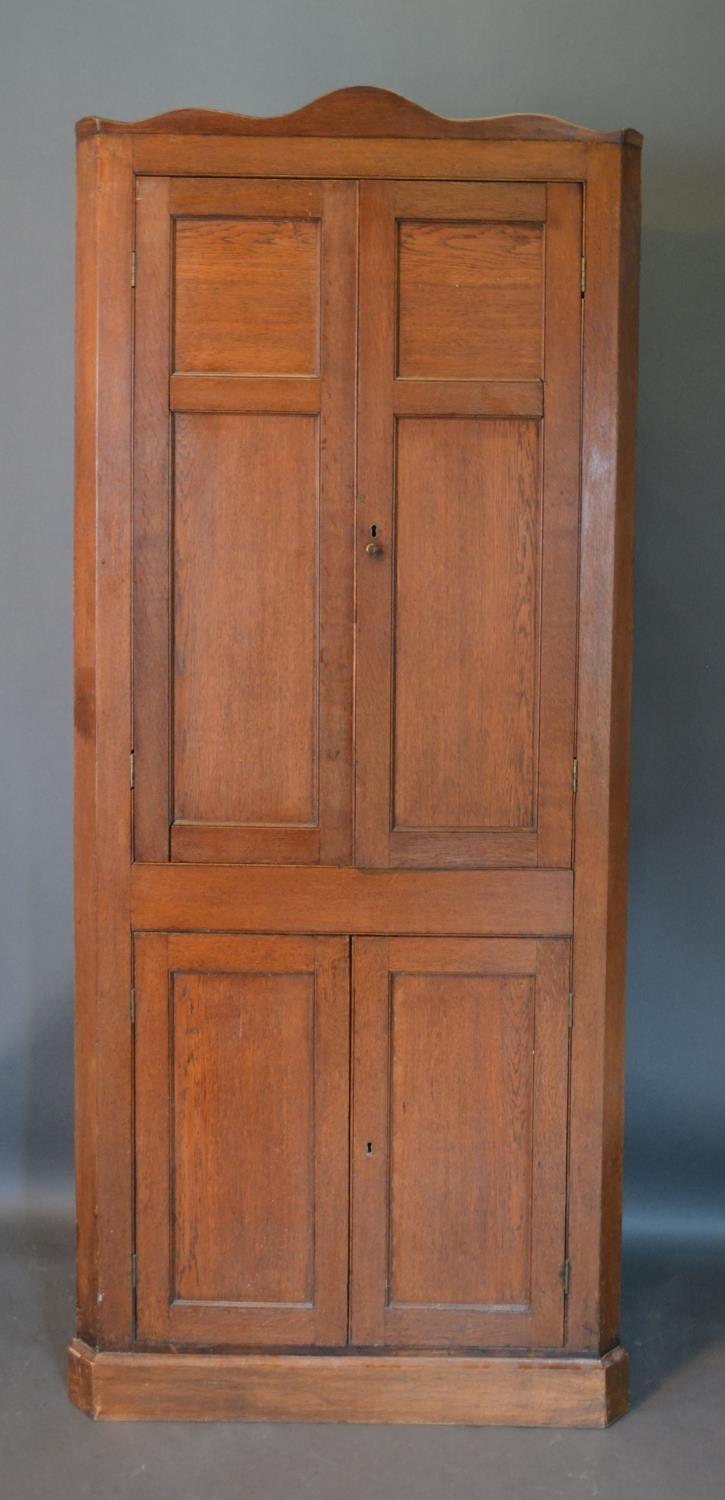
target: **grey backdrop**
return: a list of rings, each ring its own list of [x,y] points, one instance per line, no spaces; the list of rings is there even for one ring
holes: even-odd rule
[[[110,0],[2,0],[0,30],[2,395],[0,655],[0,924],[0,1186],[5,1199],[64,1198],[70,1189],[72,1128],[70,789],[71,785],[70,626],[72,468],[73,123],[85,113],[132,119],[187,104],[262,114],[286,111],[342,84],[367,83],[390,87],[445,115],[475,115],[542,110],[597,128],[638,127],[645,135],[631,864],[626,1201],[630,1223],[710,1234],[725,1227],[725,883],[722,876],[725,823],[725,495],[725,88],[725,6],[716,0]]]

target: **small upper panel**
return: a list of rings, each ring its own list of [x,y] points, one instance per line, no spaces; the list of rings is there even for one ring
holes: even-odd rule
[[[398,373],[402,378],[521,379],[539,378],[543,372],[542,329],[542,230],[538,224],[414,222],[399,222],[399,298]]]
[[[580,140],[585,142],[642,145],[642,135],[631,129],[615,132],[595,132],[552,116],[523,114],[460,120],[441,117],[391,91],[371,87],[357,86],[334,91],[289,114],[266,118],[216,111],[184,109],[133,122],[114,121],[92,116],[85,117],[76,124],[77,137],[110,133],[283,136],[401,137],[506,140]]]
[[[174,356],[176,371],[275,375],[314,375],[319,365],[319,224],[315,221],[280,218],[199,218],[181,218],[176,223]]]

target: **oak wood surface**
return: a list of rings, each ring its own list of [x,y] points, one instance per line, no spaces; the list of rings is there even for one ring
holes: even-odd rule
[[[345,1343],[347,1315],[348,942],[342,938],[255,938],[143,934],[136,937],[136,1129],[137,1337],[140,1343],[173,1341],[204,1345]]]
[[[333,1355],[96,1353],[80,1340],[74,1340],[69,1349],[69,1387],[74,1403],[94,1418],[109,1420],[281,1421],[417,1423],[602,1428],[627,1411],[628,1360],[625,1351],[617,1347],[602,1358],[433,1356],[426,1354]]]
[[[178,218],[175,235],[174,367],[176,371],[239,373],[262,375],[315,375],[319,371],[319,290],[320,264],[319,221],[259,214],[253,218],[210,218],[207,214]]]
[[[130,464],[132,307],[129,275],[133,217],[133,181],[128,140],[112,138],[81,143],[79,155],[79,214],[76,359],[79,378],[76,413],[75,643],[76,805],[75,845],[76,907],[76,1012],[78,1284],[78,1325],[106,1349],[128,1346],[132,1329],[132,1298],[128,1271],[132,1246],[131,1043],[128,997],[131,981],[131,948],[129,918],[131,807],[129,756],[131,745],[129,604],[131,588],[131,468]]]
[[[576,141],[498,141],[382,138],[378,139],[307,139],[293,136],[276,138],[141,134],[131,137],[134,169],[139,174],[197,177],[205,173],[214,176],[283,178],[406,179],[470,179],[476,182],[583,180],[587,175],[588,165],[596,152],[618,150],[618,146],[602,146]]]
[[[639,245],[639,153],[629,148],[623,154],[598,156],[587,185],[585,235],[588,292],[585,301],[582,476],[582,544],[577,715],[580,778],[574,856],[576,875],[574,989],[582,997],[581,1022],[572,1032],[569,1244],[573,1268],[568,1311],[568,1346],[601,1351],[616,1342],[619,1312],[622,1191],[625,965],[626,955],[627,827],[632,608],[634,461]]]
[[[179,930],[206,929],[279,932],[281,919],[287,932],[449,934],[566,936],[572,932],[573,877],[570,871],[507,870],[493,871],[361,871],[350,868],[178,864],[172,865],[135,865],[132,870],[132,922],[134,929]]]
[[[562,1270],[565,1222],[569,944],[560,942],[360,938],[353,941],[353,1046],[351,1342],[356,1345],[514,1347],[557,1345],[563,1326]]]
[[[255,117],[223,112],[188,109],[174,111],[132,123],[113,121],[91,116],[81,120],[76,127],[78,134],[127,132],[171,134],[182,130],[219,136],[226,133],[243,135],[292,134],[297,130],[302,135],[359,135],[396,134],[402,136],[462,137],[469,136],[498,140],[517,139],[583,140],[621,142],[625,137],[633,142],[642,141],[637,131],[600,133],[548,115],[508,115],[483,119],[446,119],[391,91],[373,87],[353,86],[329,93],[293,112],[273,117]]]
[[[270,121],[187,110],[130,125],[80,121],[78,167],[76,546],[76,912],[78,1325],[68,1376],[75,1404],[101,1417],[605,1423],[626,1408],[627,1359],[617,1342],[621,1194],[624,955],[639,167],[637,132],[600,135],[539,116],[448,122],[381,90],[347,90]],[[355,949],[352,1320],[348,1323],[348,940]],[[216,710],[196,712],[194,741],[210,764],[194,771],[182,643],[204,699],[221,660]],[[237,647],[265,620],[271,629],[240,713]],[[487,762],[486,718],[465,736],[499,671],[494,725],[504,759]],[[487,546],[472,524],[475,494],[488,483],[501,506]],[[357,868],[353,868],[353,619],[357,625]],[[249,752],[255,702],[258,726],[286,713],[286,725]],[[235,565],[247,546],[254,587],[235,588]],[[130,1013],[131,930],[137,931],[136,1023]],[[268,1353],[168,1353],[169,1343],[187,1346]],[[480,1352],[514,1340],[517,1358]],[[362,461],[354,519],[353,461]],[[136,1252],[138,1328],[130,1265]]]
[[[140,357],[137,374],[135,643],[136,853],[138,859],[344,861],[351,847],[352,558],[351,553],[354,412],[356,184],[250,183],[171,185],[165,180],[141,178],[138,191],[137,312]],[[309,359],[300,360],[295,329],[306,339]],[[284,373],[309,367],[322,373],[313,379]],[[275,374],[243,375],[244,363]]]
[[[581,190],[571,183],[551,186],[551,217],[542,197],[520,208],[546,216],[545,241],[538,225],[486,221],[489,192],[496,218],[507,210],[500,186],[462,184],[456,218],[454,184],[361,183],[360,344],[357,540],[356,861],[368,867],[563,865],[571,860],[579,476]],[[473,375],[497,379],[501,420],[472,420],[470,397],[455,419],[453,402]],[[542,376],[541,326],[547,347],[542,422],[515,420],[522,376]],[[428,421],[401,414],[397,392],[422,391]],[[407,267],[406,233],[444,235]],[[480,310],[489,276],[494,317],[488,325]],[[380,550],[372,562],[365,553],[372,526]],[[434,408],[450,377],[449,400]],[[506,407],[504,389],[511,382],[512,404]]]

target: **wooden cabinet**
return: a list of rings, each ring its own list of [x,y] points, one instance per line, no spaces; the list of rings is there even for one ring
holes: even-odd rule
[[[76,635],[78,1330],[69,1352],[72,1398],[95,1416],[604,1424],[626,1408],[627,1362],[617,1336],[620,1190],[626,803],[639,143],[635,132],[605,136],[537,116],[453,123],[379,90],[351,89],[276,121],[187,112],[129,125],[90,119],[79,126]]]

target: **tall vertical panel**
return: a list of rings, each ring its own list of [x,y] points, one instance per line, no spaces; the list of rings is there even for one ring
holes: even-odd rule
[[[189,414],[176,416],[174,539],[174,815],[177,820],[283,825],[315,824],[317,812],[318,509],[317,420],[313,417]]]
[[[530,1301],[533,1093],[534,1075],[534,982],[530,976],[501,976],[397,974],[393,977],[391,1006],[390,1237],[389,1299],[392,1304],[470,1306],[524,1306]]]
[[[173,1298],[186,1301],[304,1304],[314,1301],[313,1256],[313,1185],[310,1168],[313,1139],[314,1054],[313,1045],[314,981],[312,975],[179,974],[172,979],[172,1052],[174,1231]]]
[[[394,660],[394,828],[531,828],[534,816],[535,718],[537,643],[537,572],[539,556],[538,423],[513,420],[407,418],[398,422],[396,514],[396,594]]]

